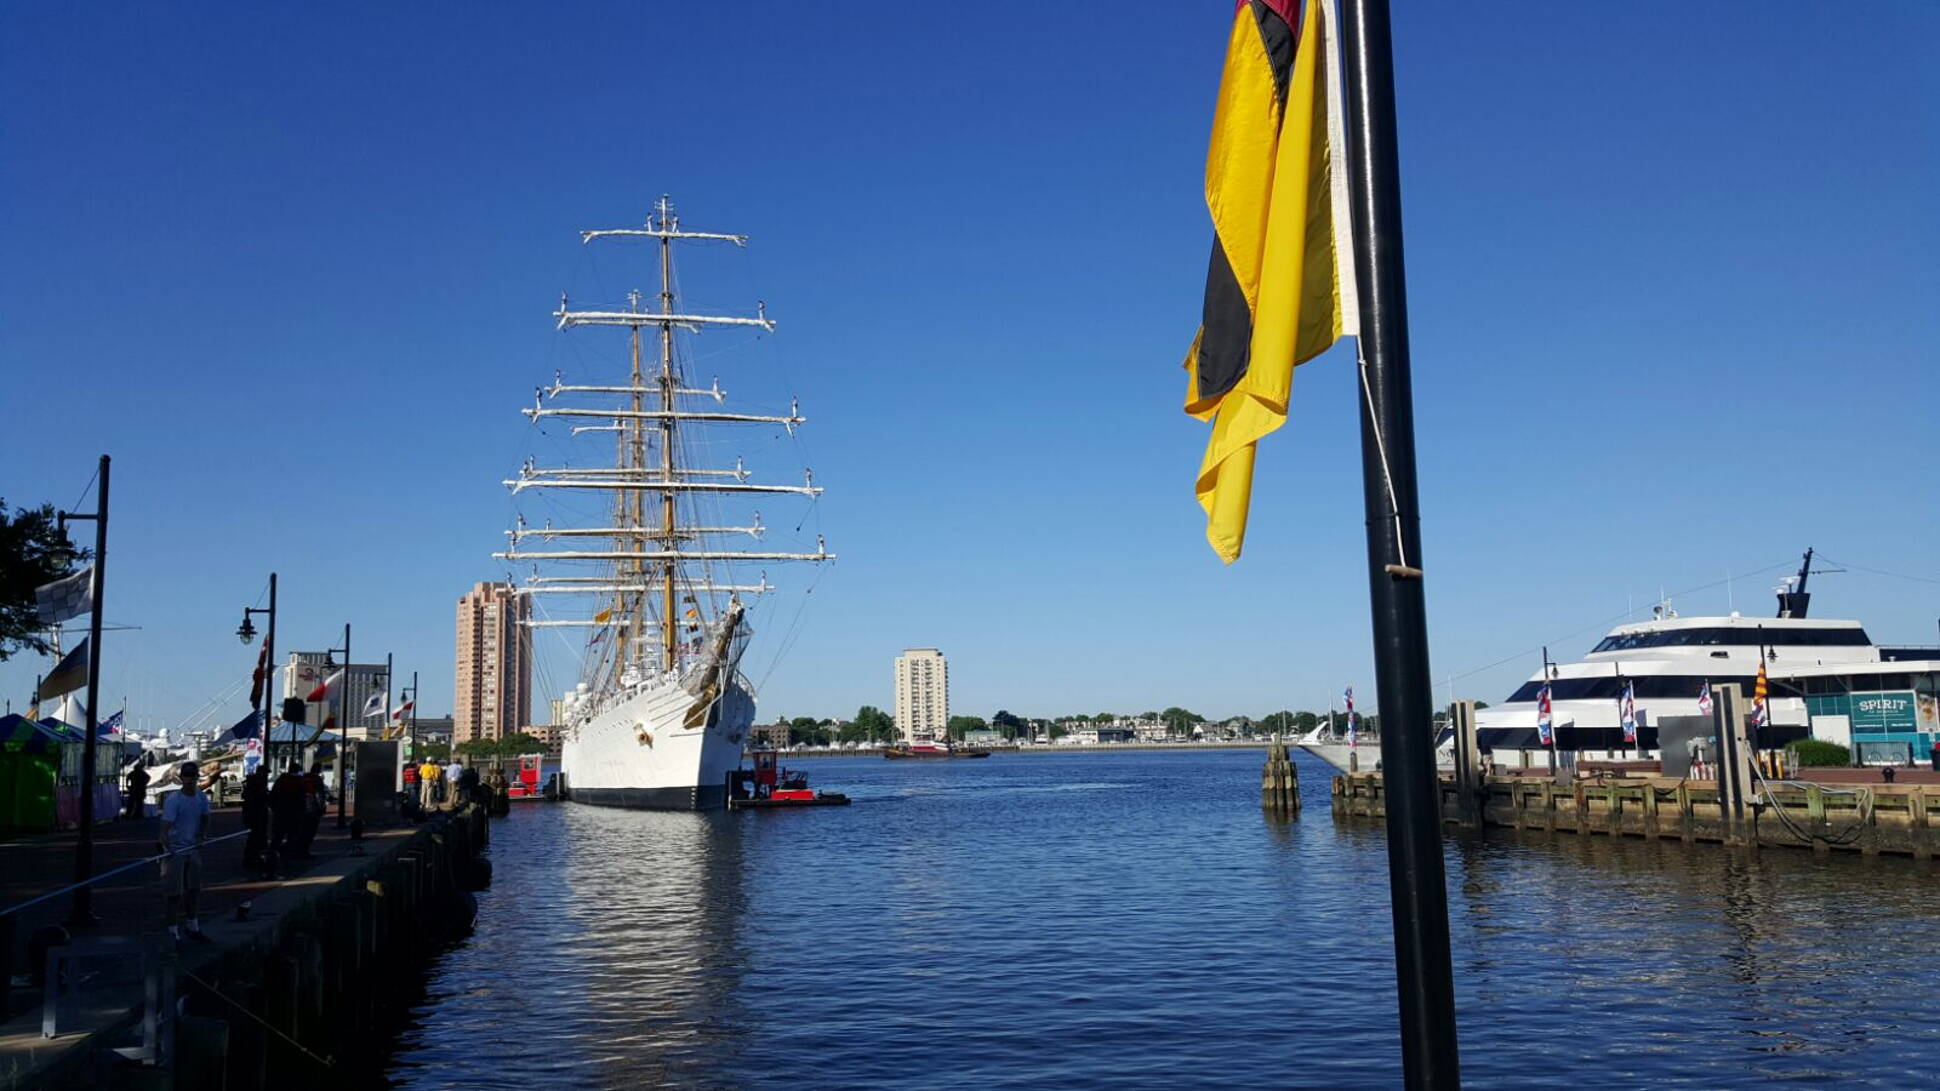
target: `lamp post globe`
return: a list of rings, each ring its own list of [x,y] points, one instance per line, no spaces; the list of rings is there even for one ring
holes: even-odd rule
[[[253,641],[257,632],[249,615],[246,610],[242,621],[235,633],[243,645],[250,645]]]

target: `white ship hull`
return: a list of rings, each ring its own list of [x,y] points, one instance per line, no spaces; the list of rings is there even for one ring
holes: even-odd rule
[[[709,810],[725,807],[729,775],[740,765],[744,742],[756,711],[753,696],[739,680],[727,687],[697,727],[686,727],[698,698],[673,677],[644,686],[600,712],[571,726],[562,742],[561,776],[569,799],[588,804],[648,809]]]

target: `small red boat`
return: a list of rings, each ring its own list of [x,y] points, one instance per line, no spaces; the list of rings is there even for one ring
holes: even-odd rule
[[[738,783],[737,788],[750,783],[753,787],[731,793],[728,802],[729,810],[848,805],[851,801],[845,794],[811,790],[803,773],[778,768],[778,752],[771,750],[758,750],[751,753],[754,764],[752,774]]]
[[[515,801],[524,800],[534,800],[543,798],[541,785],[542,755],[523,755],[518,758],[518,765],[515,775],[510,781],[507,792],[508,798]]]

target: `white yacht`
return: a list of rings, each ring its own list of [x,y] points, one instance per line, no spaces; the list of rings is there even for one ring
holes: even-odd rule
[[[1521,751],[1539,763],[1545,750],[1538,731],[1539,699],[1547,676],[1556,746],[1586,757],[1619,759],[1657,752],[1656,721],[1664,716],[1696,716],[1705,687],[1735,682],[1750,697],[1763,655],[1768,679],[1771,725],[1760,741],[1771,746],[1816,734],[1841,742],[1866,740],[1867,728],[1880,727],[1883,735],[1924,735],[1931,745],[1932,676],[1940,650],[1880,648],[1857,621],[1809,618],[1811,550],[1799,572],[1779,587],[1777,617],[1756,618],[1733,614],[1684,618],[1664,604],[1654,609],[1652,620],[1618,626],[1577,661],[1545,664],[1503,702],[1477,712],[1478,742],[1500,762],[1515,764]],[[1896,693],[1905,690],[1906,723],[1873,723],[1855,716],[1854,694]],[[1624,742],[1622,700],[1626,685],[1633,687],[1639,743]],[[1917,689],[1921,672],[1927,676],[1924,704]]]

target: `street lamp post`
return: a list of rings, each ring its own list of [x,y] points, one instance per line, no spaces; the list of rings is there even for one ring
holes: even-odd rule
[[[338,689],[338,696],[340,712],[338,719],[338,739],[336,743],[336,775],[338,798],[338,810],[337,825],[340,829],[347,825],[346,795],[348,784],[348,699],[350,675],[352,669],[351,650],[351,625],[347,621],[344,628],[344,642],[341,649],[336,648],[326,649],[326,670],[330,669],[329,656],[336,651],[342,651],[344,658],[344,677]]]
[[[272,771],[276,768],[271,730],[273,703],[278,575],[273,571],[269,578],[268,604],[267,608],[245,607],[237,635],[244,645],[251,644],[256,633],[251,615],[264,614],[267,618],[264,650],[262,654],[263,674],[261,681],[261,720],[264,750],[263,760]]]

